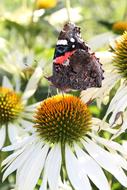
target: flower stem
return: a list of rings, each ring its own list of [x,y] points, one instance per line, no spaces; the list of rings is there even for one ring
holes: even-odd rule
[[[66,179],[66,182],[68,180],[70,187],[71,185],[72,190],[75,190],[71,183],[71,182],[68,176],[66,167],[65,154],[65,145],[66,147],[65,143],[61,143],[61,149],[62,159],[62,163],[63,167],[62,176],[61,177]]]
[[[70,4],[70,0],[65,0],[66,11],[67,11],[68,22],[71,22],[70,10],[71,8]]]

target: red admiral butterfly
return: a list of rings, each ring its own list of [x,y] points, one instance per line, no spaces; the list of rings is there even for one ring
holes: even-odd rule
[[[91,87],[101,87],[103,78],[103,71],[99,62],[99,59],[95,57],[95,54],[90,52],[90,49],[83,40],[80,35],[80,28],[71,23],[67,23],[64,27],[59,36],[55,50],[53,62],[53,74],[52,76],[47,78],[55,87],[60,89],[64,91],[66,91],[70,89],[80,90],[84,90]]]

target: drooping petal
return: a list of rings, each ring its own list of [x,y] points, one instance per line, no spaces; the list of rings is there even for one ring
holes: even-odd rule
[[[106,73],[105,78],[102,82],[102,87],[100,89],[94,88],[89,88],[86,90],[81,92],[81,99],[86,103],[90,100],[92,100],[96,98],[100,99],[101,102],[103,102],[104,97],[107,95],[110,90],[114,85],[114,80],[116,83],[119,77],[118,76],[118,75],[113,74],[112,76],[110,73]]]
[[[126,108],[127,106],[127,102],[126,104],[127,100],[127,96],[125,97],[123,97],[121,101],[120,99],[118,103],[116,103],[116,104],[113,110],[112,109],[113,112],[109,120],[109,123],[112,125],[114,123],[117,113],[123,112]]]
[[[35,140],[36,139],[32,136],[28,137],[26,137],[18,142],[17,143],[13,143],[13,144],[3,148],[2,151],[11,151],[16,150],[20,148],[26,144],[27,146],[27,143],[33,143],[31,142]]]
[[[33,152],[34,148],[34,146],[30,146],[32,145],[28,146],[27,147],[24,152],[17,157],[16,158],[5,171],[3,177],[3,181],[13,172],[17,169],[21,167],[22,165],[27,159],[31,154]]]
[[[78,157],[78,161],[80,165],[80,169],[84,171],[89,177],[94,184],[101,190],[110,190],[110,188],[107,180],[102,169],[101,168],[93,158],[92,158],[79,147],[80,146],[75,145],[75,149],[77,157]]]
[[[125,96],[126,96],[127,87],[123,85],[121,85],[117,91],[117,92],[113,98],[110,104],[110,106],[107,111],[108,112],[110,113],[112,111],[112,107],[116,106],[117,101],[121,99]]]
[[[127,111],[124,111],[124,113],[122,117],[123,117],[123,122],[120,128],[119,127],[119,131],[118,129],[117,132],[112,136],[112,140],[121,135],[121,134],[126,132],[127,126]],[[126,150],[124,154],[127,154]],[[121,120],[121,122],[122,122],[122,121]]]
[[[10,155],[4,160],[3,161],[1,166],[5,166],[6,165],[5,169],[6,168],[16,159],[14,158],[16,158],[24,151],[24,147],[16,151],[12,154]]]
[[[37,144],[30,156],[27,160],[22,167],[17,170],[17,186],[19,190],[30,190],[34,189],[35,186],[43,169],[45,160],[47,155],[48,149],[49,151],[49,146],[45,145],[42,149],[42,143],[38,144]]]
[[[127,170],[127,162],[123,157],[118,154],[114,152],[112,155],[120,167],[121,167],[126,170]]]
[[[127,177],[120,166],[119,166],[117,162],[112,155],[113,154],[111,154],[107,151],[102,148],[89,139],[87,137],[87,142],[83,142],[83,144],[88,153],[97,161],[99,165],[111,173],[123,186],[127,187]]]
[[[81,171],[81,169],[78,163],[78,161],[71,150],[69,146],[66,146],[65,149],[65,158],[67,173],[70,181],[75,190],[84,190],[84,188],[85,186],[85,190],[90,190],[92,189],[88,179],[85,173]]]
[[[127,106],[127,95],[126,90],[127,92],[127,87],[123,85],[120,86],[120,87],[113,98],[109,105],[108,109],[106,113],[105,118],[112,112],[113,112],[113,113],[109,121],[110,124],[113,124],[117,113],[123,111],[124,111]]]
[[[106,148],[119,151],[120,153],[125,154],[125,152],[127,156],[127,153],[125,149],[119,144],[118,143],[111,140],[108,140],[101,137],[94,135],[96,134],[90,133],[91,138],[92,137],[98,142],[106,147]]]
[[[0,128],[0,150],[3,146],[5,141],[6,135],[6,129],[4,125]]]
[[[98,132],[100,129],[104,131],[106,131],[112,134],[116,134],[118,130],[110,127],[112,126],[104,120],[100,120],[99,118],[94,118],[93,116],[92,120],[93,126],[93,130]]]

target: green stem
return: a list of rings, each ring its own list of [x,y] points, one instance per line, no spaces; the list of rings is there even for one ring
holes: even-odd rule
[[[34,12],[36,8],[36,0],[34,0],[33,6],[32,9],[32,13],[30,23],[30,25],[33,24]]]
[[[123,17],[123,21],[127,19],[127,1],[125,1],[125,5]]]
[[[8,156],[8,152],[2,152],[0,149],[0,181],[2,181],[2,178],[3,174],[1,172],[1,168],[2,170],[1,165],[3,160]],[[5,128],[6,132],[4,133],[6,133],[6,137],[4,145],[4,147],[8,146],[10,143],[10,142],[8,134],[8,124],[6,124]]]
[[[70,185],[73,190],[75,190],[71,183],[67,173],[66,165],[65,156],[65,145],[66,147],[65,143],[61,143],[61,147],[62,159],[63,170],[62,173],[62,177],[66,179],[67,178]]]
[[[24,8],[27,8],[27,0],[23,0],[22,4]]]
[[[68,22],[71,22],[70,11],[71,7],[70,4],[70,0],[65,0],[66,11],[67,11]]]
[[[8,132],[8,124],[6,124],[6,138],[4,146],[6,146],[10,145],[10,142]]]

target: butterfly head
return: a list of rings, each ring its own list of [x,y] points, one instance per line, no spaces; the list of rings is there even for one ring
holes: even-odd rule
[[[88,48],[85,44],[82,38],[81,37],[80,32],[80,28],[71,23],[67,23],[67,25],[66,23],[58,38],[57,44],[55,49],[54,58],[55,59],[62,56],[62,60],[63,59],[65,58],[63,56],[67,57],[67,55],[71,55],[71,53],[78,49],[83,49],[88,50]]]

